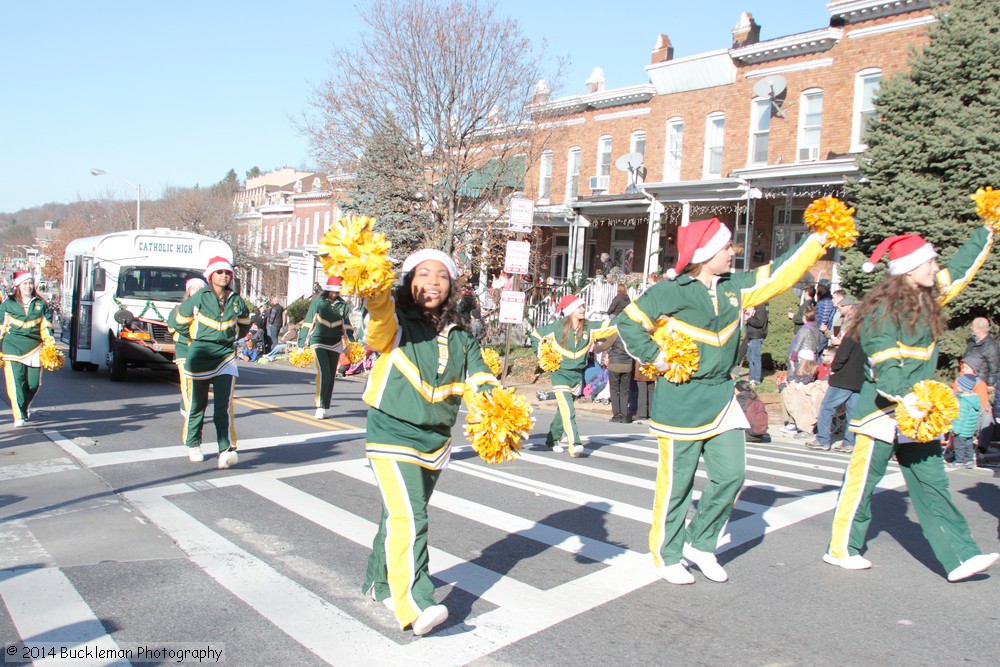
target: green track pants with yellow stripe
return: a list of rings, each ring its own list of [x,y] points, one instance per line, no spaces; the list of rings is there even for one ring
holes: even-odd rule
[[[192,448],[201,446],[203,425],[210,386],[214,395],[213,419],[215,427],[219,453],[236,446],[236,439],[234,413],[232,404],[236,377],[228,374],[222,374],[209,379],[195,379],[188,377],[190,392],[190,407],[185,419],[185,445]]]
[[[654,498],[653,517],[649,538],[649,546],[657,568],[681,562],[683,544],[687,543],[700,551],[715,552],[720,535],[730,515],[745,479],[746,459],[744,435],[742,430],[730,430],[705,440],[695,441],[680,441],[663,437],[659,438],[659,458]],[[694,482],[699,459],[703,455],[709,480],[700,497],[695,514],[685,529],[685,521],[693,493]]]
[[[6,382],[7,394],[11,404],[13,417],[16,420],[26,420],[28,409],[39,388],[41,380],[41,367],[28,366],[19,362],[7,360],[4,364],[4,374]]]
[[[558,443],[561,437],[565,434],[567,438],[570,453],[574,452],[576,448],[581,447],[580,434],[575,421],[575,393],[579,387],[579,383],[574,386],[569,386],[565,384],[553,384],[553,391],[557,404],[558,411],[551,424],[546,439],[546,446],[553,447]]]
[[[396,616],[402,630],[412,624],[424,609],[437,604],[433,598],[434,584],[429,573],[427,506],[441,471],[391,459],[369,459],[381,494],[383,510],[369,559],[363,591],[367,594],[370,590],[378,601],[392,597]]]
[[[317,408],[329,409],[335,382],[337,366],[339,359],[339,352],[313,346],[317,371],[315,403]]]
[[[952,501],[940,442],[894,444],[857,433],[854,451],[841,488],[834,517],[829,554],[838,559],[858,554],[863,547],[871,520],[871,501],[875,488],[884,476],[889,459],[895,454],[901,470],[922,531],[946,573],[951,572],[966,560],[981,553],[970,532],[967,522]]]

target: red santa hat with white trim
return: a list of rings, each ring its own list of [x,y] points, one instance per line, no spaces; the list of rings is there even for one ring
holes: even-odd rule
[[[324,286],[325,291],[337,292],[341,292],[342,288],[342,278],[338,276],[330,276],[327,280]]]
[[[878,245],[869,259],[862,266],[862,272],[869,273],[874,271],[876,265],[887,252],[889,253],[889,272],[892,276],[905,274],[939,255],[932,246],[917,234],[906,234],[887,238]]]
[[[28,280],[33,280],[33,276],[30,271],[22,270],[15,273],[13,277],[13,286],[18,287],[22,283]]]
[[[562,297],[557,304],[556,315],[562,317],[567,317],[584,305],[584,301],[577,296],[569,294]]]
[[[712,258],[730,242],[732,235],[728,227],[717,218],[705,220],[692,221],[678,229],[678,259],[675,267],[668,270],[666,274],[669,279],[674,280],[690,264],[696,264],[704,262]]]
[[[221,256],[216,256],[211,259],[204,273],[206,280],[210,280],[213,273],[217,271],[227,271],[232,274],[234,271],[232,264],[229,260]]]

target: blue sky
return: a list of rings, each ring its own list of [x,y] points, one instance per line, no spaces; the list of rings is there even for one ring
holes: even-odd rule
[[[114,176],[91,176],[93,166],[114,172],[143,188],[144,198],[159,198],[164,188],[213,184],[234,168],[241,179],[250,168],[308,167],[313,164],[306,143],[289,120],[307,109],[310,90],[330,76],[330,54],[335,47],[361,44],[357,1],[323,0],[293,4],[247,0],[172,0],[165,2],[112,0],[27,2],[0,0],[3,16],[0,33],[0,212],[11,212],[49,202],[67,202],[108,196],[133,200],[136,192]],[[528,37],[548,40],[547,54],[567,56],[571,62],[562,94],[583,93],[583,83],[596,65],[604,68],[608,89],[646,83],[645,66],[658,33],[669,35],[677,58],[730,46],[732,29],[742,11],[751,12],[768,39],[827,26],[826,0],[717,0],[698,2],[668,0],[576,1],[499,0],[499,10],[517,19]]]

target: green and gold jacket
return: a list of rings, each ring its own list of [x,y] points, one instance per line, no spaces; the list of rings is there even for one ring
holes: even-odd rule
[[[587,364],[588,351],[595,340],[616,334],[617,329],[607,320],[600,322],[584,320],[582,330],[578,333],[570,330],[567,340],[562,340],[566,319],[562,318],[529,333],[536,355],[538,355],[542,340],[548,340],[554,349],[562,358],[558,369],[550,373],[550,380],[554,389],[567,389],[573,391],[581,384]]]
[[[2,318],[0,325],[0,351],[6,361],[15,361],[38,367],[40,363],[38,356],[44,344],[55,344],[51,332],[51,319],[49,309],[45,301],[38,297],[34,297],[24,306],[16,297],[9,297],[0,306]]]
[[[299,332],[299,347],[321,348],[337,352],[343,352],[343,339],[346,335],[347,339],[352,342],[356,340],[353,327],[349,318],[349,307],[346,301],[339,297],[331,302],[321,294],[312,300],[303,321],[303,325]]]
[[[450,455],[452,429],[456,422],[463,395],[467,392],[477,392],[500,384],[482,359],[479,342],[468,332],[452,327],[439,333],[419,310],[396,307],[390,289],[367,300],[368,318],[366,344],[379,354],[369,376],[363,399],[369,406],[366,452],[368,458],[392,459],[413,463],[429,469],[440,469],[446,466]]]
[[[853,431],[887,442],[892,442],[896,436],[894,413],[897,404],[918,382],[933,378],[937,368],[938,350],[930,328],[925,324],[926,318],[919,319],[913,332],[893,323],[882,308],[866,316],[860,328],[860,343],[868,359],[866,375],[849,428]],[[971,281],[986,260],[993,245],[994,237],[984,226],[974,232],[936,276],[940,304],[945,305],[957,296]]]
[[[236,340],[247,333],[250,323],[249,309],[242,297],[229,290],[225,301],[222,305],[211,287],[206,287],[182,302],[176,314],[175,330],[179,336],[186,337],[189,341],[183,369],[193,379],[206,379],[225,374],[238,375],[234,345]]]
[[[690,380],[679,384],[660,376],[656,380],[649,427],[655,435],[680,440],[702,440],[734,428],[743,428],[746,421],[736,401],[730,371],[736,361],[740,339],[741,316],[744,309],[759,305],[793,286],[806,271],[826,253],[821,237],[811,233],[773,261],[752,271],[731,273],[717,277],[711,289],[687,274],[657,283],[634,301],[615,320],[621,338],[629,354],[643,363],[653,363],[661,351],[651,337],[659,317],[670,317],[673,327],[694,339],[698,349],[699,363]]]

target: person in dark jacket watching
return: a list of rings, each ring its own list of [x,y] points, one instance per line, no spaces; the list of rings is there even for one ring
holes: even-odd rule
[[[629,404],[630,392],[633,381],[632,377],[633,359],[626,351],[622,342],[617,334],[604,340],[611,346],[607,349],[610,391],[610,398],[613,415],[609,421],[616,423],[630,423]],[[613,318],[623,312],[630,302],[625,285],[619,285],[617,294],[612,301],[608,309],[608,317]]]
[[[834,317],[836,313],[835,303],[830,291],[830,281],[826,279],[822,279],[817,283],[815,307],[816,324],[820,331],[828,338],[832,335]]]
[[[1000,346],[990,334],[991,325],[988,319],[980,317],[974,319],[971,326],[972,335],[969,339],[963,358],[972,357],[980,357],[982,369],[979,376],[991,390],[996,387],[997,376],[1000,371]],[[995,429],[984,429],[980,434],[980,446],[984,451],[988,449]],[[994,419],[1000,417],[1000,391],[995,391],[992,412]]]
[[[766,302],[753,308],[752,313],[746,320],[746,334],[747,348],[746,353],[749,369],[749,381],[752,387],[758,385],[762,380],[761,358],[762,344],[768,333],[768,306]]]
[[[845,421],[850,421],[864,380],[864,369],[867,358],[856,338],[845,335],[841,339],[831,366],[831,374],[828,380],[829,386],[819,410],[815,439],[805,445],[813,450],[850,452],[854,449],[855,434],[846,429],[843,443],[833,448],[831,432],[834,413],[842,405],[845,409]],[[853,297],[845,295],[838,305],[846,327],[850,321],[857,303]]]

